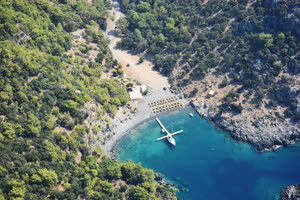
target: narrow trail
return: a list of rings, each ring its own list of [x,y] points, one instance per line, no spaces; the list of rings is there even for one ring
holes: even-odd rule
[[[153,89],[160,90],[164,87],[168,87],[168,78],[163,76],[158,72],[153,70],[153,64],[146,60],[143,63],[139,64],[139,56],[131,54],[126,50],[121,50],[116,48],[116,44],[122,39],[115,33],[116,23],[120,18],[125,16],[121,11],[119,2],[116,0],[112,0],[113,6],[112,11],[112,15],[114,12],[114,19],[112,20],[109,18],[107,21],[107,29],[105,32],[106,36],[111,40],[109,47],[111,51],[114,58],[118,60],[121,64],[125,74],[128,78],[139,81],[140,83],[145,84],[149,86]],[[129,64],[129,67],[126,66]]]
[[[198,37],[198,36],[202,31],[202,29],[198,30],[197,31],[194,36],[193,36],[191,41],[190,41],[189,45],[190,47],[193,43]],[[176,66],[180,66],[179,65],[183,58],[183,53],[185,50],[181,51],[179,54],[179,58],[176,62]]]

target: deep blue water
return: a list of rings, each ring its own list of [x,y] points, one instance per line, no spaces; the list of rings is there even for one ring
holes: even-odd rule
[[[208,200],[213,200],[217,199],[226,200],[244,199],[242,200],[278,199],[282,188],[289,185],[300,183],[300,144],[298,143],[290,148],[282,148],[274,152],[257,153],[254,148],[247,144],[234,141],[224,132],[218,129],[210,122],[202,118],[192,109],[184,109],[159,116],[162,122],[170,132],[174,132],[183,129],[183,133],[174,136],[177,144],[175,148],[170,146],[166,141],[156,141],[156,139],[162,136],[161,129],[154,118],[142,124],[122,138],[120,142],[116,146],[118,154],[118,160],[123,161],[130,159],[136,162],[141,162],[143,166],[165,174],[170,181],[176,183],[181,190],[179,193],[179,199]],[[188,116],[191,111],[195,116],[192,118]]]

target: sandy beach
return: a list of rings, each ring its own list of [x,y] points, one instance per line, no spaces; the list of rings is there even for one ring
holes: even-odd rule
[[[110,43],[109,47],[111,51],[114,58],[118,60],[118,62],[122,65],[125,76],[133,80],[137,80],[142,84],[149,85],[153,89],[162,90],[162,88],[168,86],[168,78],[162,75],[158,72],[153,69],[154,64],[146,60],[145,59],[143,63],[139,63],[140,56],[131,54],[129,51],[125,50],[117,49],[116,45],[121,39],[115,32],[115,28],[116,28],[115,24],[120,17],[126,16],[120,11],[120,7],[118,2],[115,0],[113,2],[113,7],[111,11],[111,15],[114,14],[114,20],[108,19],[107,22],[107,29],[104,34],[110,39]],[[129,67],[126,66],[129,64]]]
[[[121,108],[118,112],[114,119],[111,119],[112,126],[110,128],[110,132],[111,132],[113,136],[103,144],[101,144],[101,146],[105,154],[112,158],[113,155],[111,150],[115,147],[114,146],[121,138],[123,136],[132,129],[138,126],[138,125],[154,116],[148,106],[148,102],[161,99],[163,98],[170,97],[174,95],[168,91],[162,91],[164,90],[159,91],[155,89],[149,88],[149,92],[147,96],[145,96],[142,100],[133,102],[137,105],[137,109],[135,114],[131,114],[131,112],[128,116],[128,111],[125,115],[124,112],[124,108]]]
[[[116,49],[116,43],[122,39],[115,33],[115,24],[118,19],[125,16],[122,12],[121,14],[119,3],[115,0],[113,0],[113,7],[111,11],[111,15],[115,14],[114,15],[114,20],[108,19],[107,22],[107,29],[105,35],[109,38],[111,42],[109,46],[113,56],[121,64],[124,71],[124,75],[132,80],[136,80],[140,83],[146,85],[149,92],[143,99],[129,103],[134,104],[136,108],[136,113],[133,114],[126,111],[126,108],[120,108],[117,114],[114,119],[110,119],[111,123],[109,130],[111,136],[104,144],[100,144],[105,154],[112,158],[113,155],[112,150],[117,141],[124,135],[129,131],[144,121],[154,116],[148,106],[149,102],[169,97],[174,96],[169,90],[163,90],[164,87],[168,88],[168,78],[162,75],[158,72],[153,70],[153,64],[146,60],[142,63],[139,63],[139,56],[130,54],[128,51],[124,50]],[[129,64],[129,67],[126,66]]]

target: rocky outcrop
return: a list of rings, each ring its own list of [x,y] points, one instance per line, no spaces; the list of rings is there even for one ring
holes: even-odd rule
[[[165,180],[164,177],[164,175],[158,172],[156,172],[155,175],[155,181],[161,185],[163,185],[167,187],[172,186],[178,187],[178,186]]]
[[[156,172],[158,173],[155,173],[155,179],[158,183],[159,182],[163,181],[164,175],[160,173]]]
[[[272,8],[278,5],[281,0],[269,0],[268,3],[270,8]]]
[[[193,107],[194,107],[199,114],[204,117],[210,119],[214,118],[216,115],[216,107],[214,107],[204,102],[200,101],[194,101],[196,102],[192,102]]]
[[[249,20],[244,19],[244,21],[243,19],[240,23],[239,22],[236,26],[237,33],[240,35],[243,35],[245,33],[253,32],[253,28],[254,30],[253,26]]]
[[[293,111],[294,114],[300,111],[300,87],[298,86],[284,86],[277,90],[276,95],[281,97],[282,98],[281,102],[287,106],[290,106],[292,103],[297,105]]]
[[[299,19],[300,13],[300,8],[298,7],[291,9],[287,15],[284,19],[280,21],[280,27],[285,31],[295,31],[299,36],[300,32],[300,17]]]
[[[114,159],[116,158],[116,152],[110,148],[108,150],[106,147],[107,143],[112,140],[119,131],[121,124],[125,123],[125,121],[128,121],[132,119],[134,115],[125,108],[120,109],[117,114],[118,115],[114,118],[107,114],[105,114],[101,117],[98,116],[98,114],[101,110],[102,109],[99,103],[93,102],[94,101],[89,101],[79,110],[88,113],[88,117],[84,120],[84,125],[88,127],[90,131],[90,135],[94,135],[93,140],[93,145],[96,146],[100,146],[104,152],[109,158]]]
[[[264,25],[266,32],[271,32],[269,31],[273,29],[275,32],[280,31],[289,31],[294,32],[298,35],[300,35],[300,11],[299,4],[297,5],[296,3],[297,6],[290,8],[285,16],[280,18],[272,15],[269,15],[264,17]],[[279,4],[281,0],[269,0],[269,7],[272,8],[281,5]],[[290,0],[293,1],[294,3],[294,0]]]
[[[252,72],[253,71],[255,71],[259,72],[263,70],[263,64],[261,60],[260,59],[256,59],[254,63],[251,67]]]
[[[281,146],[287,146],[293,144],[295,141],[300,139],[300,129],[299,124],[295,124],[287,120],[283,121],[284,122],[274,120],[274,117],[266,116],[262,118],[254,117],[250,117],[243,115],[235,116],[235,119],[231,118],[225,117],[223,115],[216,106],[212,106],[202,101],[198,102],[193,102],[194,107],[200,115],[207,118],[215,123],[219,127],[230,134],[234,139],[252,144],[258,151],[274,150]]]
[[[296,185],[287,187],[281,191],[280,200],[300,200],[300,185],[298,184]]]
[[[296,56],[293,60],[292,58],[288,64],[288,71],[293,74],[296,75],[300,72],[300,56],[297,57]]]

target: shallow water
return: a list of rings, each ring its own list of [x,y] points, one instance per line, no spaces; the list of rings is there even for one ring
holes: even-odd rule
[[[135,162],[141,162],[143,166],[165,174],[168,180],[177,184],[180,190],[178,195],[180,199],[191,199],[196,200],[203,199],[207,200],[214,199],[230,200],[241,199],[245,200],[278,199],[280,191],[283,187],[294,184],[300,183],[300,143],[295,144],[292,148],[282,148],[274,152],[259,153],[253,148],[247,144],[234,141],[225,133],[217,128],[210,122],[202,118],[192,109],[183,109],[159,116],[159,118],[170,132],[174,132],[183,129],[183,133],[174,136],[177,144],[175,148],[170,146],[166,141],[156,141],[156,139],[162,136],[161,129],[155,119],[150,120],[142,124],[122,138],[116,146],[118,154],[118,160],[123,161],[127,159],[131,159]],[[188,116],[191,111],[195,116],[192,118]]]

